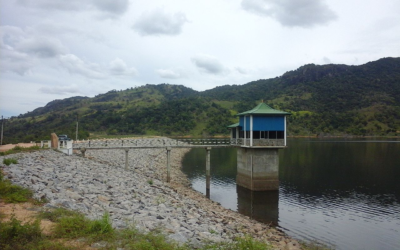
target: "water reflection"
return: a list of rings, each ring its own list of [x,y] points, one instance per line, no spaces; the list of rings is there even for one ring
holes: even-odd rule
[[[237,185],[236,187],[237,197],[237,211],[240,213],[250,217],[250,218],[269,224],[276,226],[278,225],[279,211],[278,207],[279,201],[279,191],[253,191],[242,187]]]
[[[319,240],[335,246],[339,249],[400,249],[400,183],[398,179],[400,175],[400,141],[335,140],[303,139],[292,139],[288,142],[289,148],[280,151],[280,191],[275,193],[255,192],[237,186],[235,181],[236,173],[236,149],[211,149],[211,183],[210,198],[225,207],[239,212],[257,220],[267,223],[271,222],[289,235],[302,240]],[[183,170],[192,182],[194,189],[205,194],[205,167],[206,151],[202,149],[196,149],[189,152],[185,157],[183,164]]]

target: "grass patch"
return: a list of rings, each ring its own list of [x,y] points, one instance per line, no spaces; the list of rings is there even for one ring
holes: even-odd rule
[[[30,152],[40,150],[40,148],[39,146],[35,146],[24,148],[25,147],[15,146],[14,148],[4,152],[0,152],[0,156],[4,156],[6,155],[18,153],[23,152]]]
[[[112,246],[116,248],[121,247],[128,250],[155,250],[159,249],[168,250],[182,250],[191,249],[186,246],[180,246],[175,242],[169,241],[164,234],[157,230],[147,233],[143,233],[134,228],[120,230],[117,234]]]
[[[3,164],[7,165],[8,166],[11,164],[16,164],[18,163],[17,159],[11,158],[7,158],[9,159],[4,158],[3,160]]]
[[[64,246],[63,244],[54,241],[47,237],[43,235],[40,226],[40,220],[38,219],[32,222],[23,224],[12,215],[9,222],[0,222],[0,249],[7,250],[34,249],[43,250],[47,249],[56,250],[60,250],[75,249],[73,248]]]
[[[105,213],[100,219],[96,220],[90,220],[83,215],[83,214],[63,209],[58,209],[53,212],[42,213],[41,217],[46,218],[52,221],[57,223],[54,229],[54,236],[64,238],[71,238],[71,239],[83,237],[87,238],[91,242],[98,240],[108,239],[112,239],[114,236],[114,230],[111,225],[108,213]]]
[[[38,241],[42,236],[39,219],[34,221],[35,222],[23,224],[12,215],[10,221],[5,223],[1,222],[0,227],[0,248],[3,249],[18,249],[18,246],[23,246],[29,244],[27,243]]]
[[[4,180],[4,177],[2,172],[0,170],[0,198],[9,203],[14,203],[25,202],[31,199],[32,199],[33,194],[31,190],[13,184],[8,180]]]

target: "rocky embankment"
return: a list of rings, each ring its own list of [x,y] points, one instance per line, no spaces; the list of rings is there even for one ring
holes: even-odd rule
[[[236,212],[224,208],[190,188],[187,180],[180,170],[181,160],[187,149],[172,149],[171,153],[172,167],[171,173],[172,183],[166,183],[166,149],[130,149],[129,154],[129,169],[125,171],[125,150],[88,150],[85,158],[78,155],[68,156],[53,150],[46,150],[29,153],[21,153],[9,156],[18,159],[18,163],[2,167],[8,178],[14,183],[32,189],[37,198],[45,198],[50,202],[44,207],[63,207],[81,212],[92,218],[99,218],[107,211],[110,215],[113,226],[117,228],[124,228],[132,225],[144,230],[152,230],[160,227],[171,239],[181,242],[187,242],[195,248],[207,241],[228,241],[234,238],[249,235],[259,240],[268,241],[278,249],[300,249],[299,243],[295,240],[289,238],[279,231],[269,226],[250,219]]]

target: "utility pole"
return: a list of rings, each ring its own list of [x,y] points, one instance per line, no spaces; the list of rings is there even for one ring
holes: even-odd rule
[[[1,132],[1,140],[0,145],[2,145],[3,139],[3,127],[4,119],[2,115],[2,119]]]
[[[78,139],[78,116],[77,114],[76,128],[76,142]]]

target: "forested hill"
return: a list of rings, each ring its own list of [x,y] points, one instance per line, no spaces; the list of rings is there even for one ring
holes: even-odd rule
[[[226,85],[202,92],[198,92],[184,86],[164,84],[142,86],[121,91],[113,90],[93,98],[83,97],[74,97],[50,102],[46,106],[9,120],[5,130],[5,140],[12,142],[18,141],[37,140],[48,137],[51,132],[73,134],[77,117],[80,123],[80,138],[87,137],[91,133],[125,134],[176,135],[187,135],[202,136],[228,133],[225,126],[238,121],[234,114],[250,109],[262,100],[274,108],[293,113],[288,119],[288,131],[290,135],[400,135],[400,58],[384,58],[359,66],[335,65],[321,65],[308,64],[275,78],[255,81],[242,85]]]

